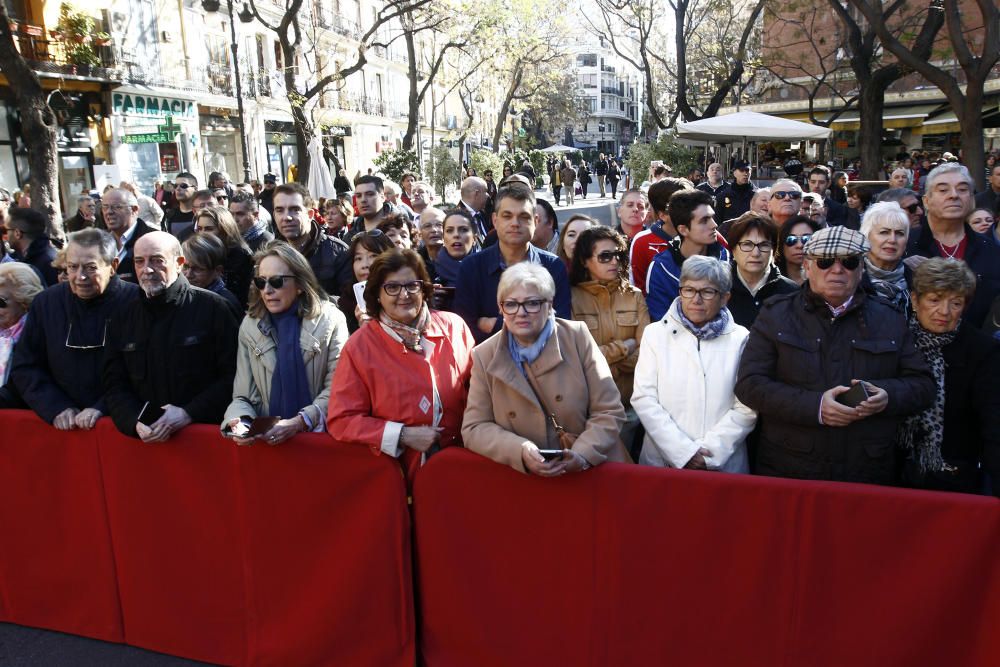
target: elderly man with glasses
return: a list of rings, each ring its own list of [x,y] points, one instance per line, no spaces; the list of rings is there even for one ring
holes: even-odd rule
[[[120,279],[116,273],[119,262],[115,238],[106,231],[91,228],[69,234],[66,250],[67,280],[39,294],[33,301],[25,327],[14,353],[10,380],[26,404],[43,419],[61,430],[90,429],[107,410],[100,378],[103,353],[107,338],[108,321],[113,314],[138,298],[139,288]]]
[[[106,192],[102,200],[101,209],[107,229],[113,236],[117,246],[117,275],[124,280],[137,283],[133,261],[133,252],[136,241],[143,236],[156,230],[139,218],[139,204],[134,194],[124,189],[114,189]]]
[[[788,220],[800,214],[801,202],[803,194],[801,187],[792,180],[780,179],[772,185],[768,209],[769,215],[779,228]]]
[[[760,414],[761,428],[756,457],[756,473],[772,476],[889,484],[897,482],[895,434],[904,417],[931,405],[936,390],[931,370],[915,345],[904,315],[879,299],[867,296],[861,286],[864,254],[870,249],[867,239],[859,232],[839,225],[814,232],[804,249],[807,283],[796,293],[774,297],[764,304],[752,328],[740,365],[735,392],[738,398]]]

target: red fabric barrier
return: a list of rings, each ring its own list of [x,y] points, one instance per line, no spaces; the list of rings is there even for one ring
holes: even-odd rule
[[[118,642],[123,640],[122,622],[96,440],[93,433],[60,433],[28,411],[4,411],[0,420],[0,606],[0,619]]]
[[[698,665],[995,665],[1000,648],[1000,503],[996,499],[831,483],[813,483],[609,464],[588,472],[550,480],[528,477],[461,449],[437,454],[417,477],[414,497],[420,626],[418,641],[424,664],[436,666],[665,664]]]
[[[166,444],[149,445],[121,436],[106,419],[91,433],[59,433],[29,413],[2,412],[0,424],[0,620],[55,629],[217,663],[259,665],[414,665],[415,654],[409,518],[404,482],[397,461],[317,435],[302,436],[281,446],[238,448],[209,426],[192,426]]]

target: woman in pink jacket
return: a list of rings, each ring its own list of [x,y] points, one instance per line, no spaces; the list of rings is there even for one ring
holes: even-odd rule
[[[475,341],[464,321],[456,315],[428,309],[433,287],[420,256],[415,251],[394,249],[383,252],[372,264],[364,293],[365,308],[370,319],[349,339],[343,349],[332,382],[327,421],[328,432],[338,441],[367,445],[375,455],[386,454],[400,459],[410,482],[421,463],[440,448],[461,445],[460,433],[467,396]]]

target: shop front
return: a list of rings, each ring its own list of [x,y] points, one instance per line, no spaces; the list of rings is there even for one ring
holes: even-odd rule
[[[227,174],[233,183],[242,182],[243,175],[239,114],[234,110],[223,108],[201,106],[199,110],[200,122],[200,133],[204,151],[203,160],[205,173],[219,172]]]
[[[180,171],[191,171],[204,183],[205,174],[200,156],[203,152],[200,139],[197,104],[193,100],[177,97],[175,93],[164,97],[148,90],[140,91],[121,88],[111,93],[112,150],[122,178],[136,182],[145,192],[153,192],[154,183],[174,178]]]
[[[268,172],[276,175],[281,183],[294,180],[298,169],[299,159],[293,122],[274,120],[265,120]]]

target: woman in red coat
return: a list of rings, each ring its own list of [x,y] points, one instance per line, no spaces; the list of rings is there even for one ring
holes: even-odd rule
[[[328,432],[338,441],[367,445],[375,455],[386,454],[400,459],[409,481],[423,461],[442,447],[461,445],[460,434],[472,363],[473,336],[461,318],[451,313],[428,310],[433,287],[420,256],[414,251],[393,249],[383,252],[372,264],[364,293],[365,308],[370,319],[349,339],[343,349],[332,382],[327,421]]]

